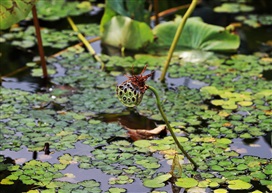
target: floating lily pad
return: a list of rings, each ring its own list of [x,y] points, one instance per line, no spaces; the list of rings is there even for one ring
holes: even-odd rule
[[[242,12],[249,12],[254,10],[254,7],[252,6],[247,5],[238,3],[223,3],[222,5],[214,8],[214,11],[217,12],[235,13]]]
[[[91,10],[92,8],[91,4],[89,1],[75,2],[68,2],[64,0],[50,0],[48,1],[38,1],[37,6],[36,4],[37,8],[38,17],[44,19],[42,20],[47,20],[52,21],[67,17],[68,16],[74,16],[79,15],[83,13],[85,13]],[[31,16],[27,17],[31,19]]]
[[[253,186],[249,183],[245,182],[241,180],[230,180],[232,181],[228,181],[228,188],[232,190],[247,190],[251,188]]]
[[[165,185],[165,183],[163,183],[170,179],[172,175],[170,174],[164,174],[159,176],[158,176],[153,179],[148,179],[144,180],[143,185],[144,183],[144,186],[151,188],[157,188],[164,187]]]
[[[179,178],[175,184],[179,187],[185,188],[189,188],[194,187],[198,185],[198,181],[192,178]]]

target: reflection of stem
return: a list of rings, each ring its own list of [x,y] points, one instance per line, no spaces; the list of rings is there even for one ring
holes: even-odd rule
[[[172,57],[173,53],[178,41],[181,34],[184,26],[186,22],[187,19],[193,11],[198,2],[198,0],[192,0],[192,2],[189,8],[186,12],[182,18],[181,23],[179,25],[175,35],[172,43],[168,53],[167,59],[164,65],[161,76],[160,75],[160,80],[163,81],[164,81],[167,70]]]
[[[180,143],[179,142],[173,130],[170,125],[164,112],[162,108],[162,105],[161,105],[158,93],[154,87],[150,86],[147,87],[154,93],[154,94],[156,98],[156,100],[157,106],[161,114],[161,115],[165,122],[167,126],[167,127],[171,134],[175,142],[178,147],[182,152],[190,161],[194,166],[195,170],[197,167],[197,165],[189,155],[184,149]]]
[[[77,27],[74,23],[72,19],[69,17],[67,17],[67,19],[72,28],[75,32],[78,32],[78,34],[77,34],[79,39],[81,40],[88,50],[91,55],[93,55],[94,58],[99,62],[100,62],[101,66],[102,71],[103,70],[105,65],[104,63],[96,53],[94,49],[92,47],[88,41],[79,31]]]
[[[2,78],[10,77],[15,75],[16,74],[25,70],[29,68],[28,66],[24,66],[24,67],[17,69],[14,71],[8,74],[3,75]]]

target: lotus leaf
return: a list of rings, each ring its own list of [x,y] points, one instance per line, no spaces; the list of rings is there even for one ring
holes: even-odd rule
[[[146,23],[135,21],[129,18],[130,17],[118,16],[114,16],[111,20],[104,25],[104,31],[101,38],[102,38],[102,42],[109,45],[121,48],[131,49],[132,50],[136,50],[140,49],[144,47],[153,41],[153,36],[152,32],[150,28]]]
[[[37,0],[28,0],[24,1],[16,0],[2,0],[0,4],[1,16],[1,22],[0,29],[5,29],[9,28],[12,24],[14,24],[19,21],[25,18],[31,10],[34,5],[35,5],[36,1]]]
[[[217,26],[204,23],[200,18],[189,18],[187,21],[178,44],[180,46],[203,50],[208,51],[233,51],[237,49],[239,45],[239,37],[235,35],[231,34],[222,27]],[[154,28],[154,33],[158,38],[159,45],[164,46],[170,46],[172,42],[175,33],[178,26],[181,21],[181,17],[179,15],[174,22],[170,21],[159,25]]]

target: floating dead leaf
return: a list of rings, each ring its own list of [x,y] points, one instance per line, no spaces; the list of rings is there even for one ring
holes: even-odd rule
[[[15,163],[18,164],[22,164],[26,162],[26,158],[19,158],[15,160]]]
[[[235,151],[238,153],[242,154],[247,153],[247,149],[243,148],[237,148]]]
[[[217,140],[215,138],[211,137],[205,137],[204,139],[203,137],[203,142],[215,142]]]
[[[57,113],[61,115],[64,115],[68,112],[64,111],[57,111]]]
[[[233,125],[229,122],[225,123],[222,125],[225,127],[231,127]]]
[[[52,158],[52,156],[51,155],[41,154],[43,155],[39,155],[39,159],[42,160],[48,160]]]
[[[156,136],[161,135],[166,135],[167,131],[166,130],[166,126],[164,125],[159,125],[159,126],[151,130],[140,129],[134,130],[136,129],[131,129],[127,127],[125,127],[128,131],[130,136],[133,140],[146,139],[150,139]]]
[[[260,59],[265,62],[269,62],[272,63],[272,58],[267,57],[265,58]]]
[[[265,111],[264,111],[266,115],[272,115],[272,110],[267,110]]]
[[[220,111],[218,115],[222,117],[228,117],[230,114],[228,112],[224,111]]]
[[[249,144],[250,147],[262,147],[258,144]]]

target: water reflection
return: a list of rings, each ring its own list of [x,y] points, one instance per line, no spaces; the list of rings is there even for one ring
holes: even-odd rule
[[[271,132],[267,134],[267,135],[256,138],[246,139],[237,138],[232,140],[233,142],[231,145],[231,149],[236,151],[242,155],[240,156],[249,155],[257,156],[261,158],[266,158],[271,159],[272,157],[272,146],[271,137],[272,133]]]

